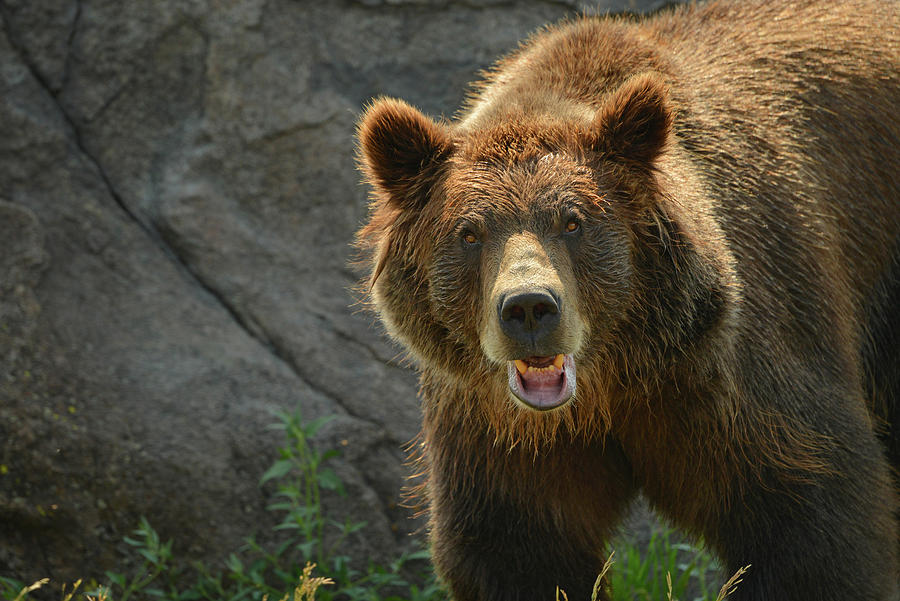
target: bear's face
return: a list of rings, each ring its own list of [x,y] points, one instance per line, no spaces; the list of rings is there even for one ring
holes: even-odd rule
[[[571,400],[577,391],[576,368],[585,356],[597,357],[634,301],[634,219],[654,193],[652,163],[665,145],[671,118],[665,106],[665,89],[652,77],[642,77],[625,83],[591,119],[579,123],[517,114],[470,130],[439,125],[402,102],[382,99],[369,109],[360,125],[361,165],[376,190],[371,221],[361,232],[361,242],[372,247],[374,256],[371,280],[373,303],[391,335],[401,341],[424,366],[453,373],[454,378],[501,381],[517,403],[538,411],[559,408]]]
[[[628,297],[629,265],[627,233],[609,211],[609,202],[598,190],[594,171],[571,156],[558,151],[538,155],[506,165],[478,158],[457,157],[443,184],[441,221],[427,273],[430,302],[436,319],[467,349],[478,349],[483,358],[506,381],[514,399],[534,409],[551,409],[566,403],[575,392],[577,358],[589,345],[592,330],[607,331]]]

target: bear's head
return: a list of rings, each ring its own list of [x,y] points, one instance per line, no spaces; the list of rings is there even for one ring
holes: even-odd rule
[[[370,220],[360,233],[360,244],[371,252],[370,286],[374,305],[388,332],[402,343],[425,369],[447,374],[472,386],[502,385],[519,406],[542,411],[560,408],[582,395],[580,382],[599,370],[609,370],[624,337],[651,326],[652,316],[645,310],[657,282],[647,282],[646,270],[656,270],[672,229],[661,209],[657,164],[670,142],[673,118],[666,87],[658,73],[646,73],[626,80],[594,107],[555,106],[552,99],[530,100],[528,106],[506,106],[451,125],[434,121],[402,101],[382,98],[370,106],[361,119],[358,133],[361,168],[374,191]],[[534,110],[542,101],[550,110]],[[619,368],[630,359],[619,357]]]

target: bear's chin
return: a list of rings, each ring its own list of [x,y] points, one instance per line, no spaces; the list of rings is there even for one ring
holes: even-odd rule
[[[562,407],[574,398],[576,384],[575,361],[571,354],[557,356],[555,360],[551,358],[545,358],[547,365],[537,368],[528,360],[507,361],[507,365],[509,390],[515,399],[528,408],[539,411],[548,411]]]

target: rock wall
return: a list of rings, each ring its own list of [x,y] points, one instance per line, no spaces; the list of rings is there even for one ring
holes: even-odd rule
[[[474,75],[536,27],[582,9],[581,3],[558,0],[370,0],[329,2],[294,0],[0,0],[0,575],[27,580],[48,576],[59,582],[121,568],[122,541],[143,515],[193,559],[219,559],[238,547],[246,534],[267,529],[273,518],[265,509],[271,490],[257,485],[282,438],[268,427],[273,409],[301,407],[305,418],[338,415],[319,436],[318,444],[343,450],[335,465],[350,494],[328,499],[330,510],[370,524],[353,541],[356,557],[388,559],[398,553],[416,524],[396,505],[406,472],[402,447],[418,430],[415,376],[350,293],[359,276],[348,265],[352,235],[365,216],[367,194],[354,167],[353,131],[360,109],[380,93],[402,97],[433,115],[452,115]],[[598,10],[648,8],[648,2],[606,2]]]

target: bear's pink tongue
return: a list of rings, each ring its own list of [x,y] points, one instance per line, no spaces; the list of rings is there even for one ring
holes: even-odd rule
[[[524,360],[508,361],[508,372],[509,386],[512,393],[525,404],[537,410],[547,410],[561,406],[573,396],[575,389],[575,368],[574,359],[569,355],[560,354],[552,357],[530,357]]]

